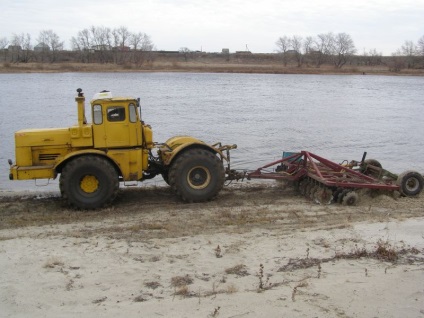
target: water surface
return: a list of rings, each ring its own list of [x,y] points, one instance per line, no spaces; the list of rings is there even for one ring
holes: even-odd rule
[[[114,95],[141,97],[143,120],[153,127],[155,142],[162,142],[174,135],[191,135],[210,143],[220,141],[226,144],[236,143],[239,149],[232,152],[233,169],[253,169],[281,157],[283,151],[307,150],[338,162],[355,159],[360,160],[364,151],[368,151],[368,158],[375,158],[382,162],[383,167],[398,173],[412,168],[424,173],[424,90],[424,77],[332,75],[213,74],[193,73],[66,73],[62,74],[0,74],[0,191],[29,189],[35,190],[33,181],[9,181],[7,159],[14,159],[14,131],[25,128],[67,127],[77,123],[77,114],[75,101],[76,89],[80,87],[84,90],[88,102],[95,93],[105,89],[111,90]],[[57,190],[57,181],[53,181],[53,185],[36,189]],[[37,185],[43,185],[45,181],[39,181]]]

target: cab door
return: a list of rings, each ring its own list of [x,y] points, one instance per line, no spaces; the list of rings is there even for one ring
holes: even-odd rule
[[[96,148],[124,148],[137,146],[141,144],[140,124],[137,118],[136,108],[134,103],[120,103],[114,102],[112,103],[105,103],[102,105],[93,105],[93,117],[94,143]]]

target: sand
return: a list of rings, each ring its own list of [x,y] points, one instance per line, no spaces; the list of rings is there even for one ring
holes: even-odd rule
[[[271,184],[245,184],[227,187],[214,202],[199,204],[185,204],[178,201],[166,188],[124,189],[113,206],[99,211],[77,211],[67,208],[55,193],[3,194],[0,198],[0,317],[271,317],[424,317],[424,197],[396,199],[384,195],[372,198],[364,195],[358,206],[318,205],[279,185]]]

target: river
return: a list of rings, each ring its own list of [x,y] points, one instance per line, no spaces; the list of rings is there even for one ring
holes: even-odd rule
[[[95,93],[105,89],[110,90],[116,96],[132,96],[141,98],[143,120],[152,126],[155,142],[162,142],[174,135],[191,135],[210,143],[238,144],[238,149],[232,152],[232,167],[239,169],[253,169],[281,157],[283,151],[307,150],[337,162],[354,159],[360,160],[364,151],[368,151],[368,158],[378,159],[385,168],[396,173],[411,169],[424,173],[424,77],[400,76],[234,74],[190,73],[56,73],[52,74],[0,74],[1,93],[0,98],[0,191],[37,190],[57,190],[57,179],[45,187],[45,181],[22,181],[8,181],[8,158],[14,160],[14,131],[25,128],[67,127],[77,123],[77,113],[75,101],[76,89],[82,87],[88,102]],[[156,177],[153,182],[160,184],[161,177]]]

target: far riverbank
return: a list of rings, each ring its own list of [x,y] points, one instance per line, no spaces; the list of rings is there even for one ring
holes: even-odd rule
[[[297,67],[293,65],[287,65],[272,63],[215,63],[195,62],[191,61],[185,62],[174,62],[156,61],[140,65],[130,64],[121,65],[109,63],[72,63],[68,62],[54,63],[6,63],[0,64],[0,73],[10,74],[17,73],[56,73],[79,72],[188,72],[211,73],[235,73],[280,74],[328,74],[333,75],[337,74],[344,75],[387,75],[394,76],[398,75],[409,76],[424,76],[424,69],[404,69],[397,72],[393,72],[386,66],[345,66],[339,69],[326,65],[320,67],[306,66]]]

